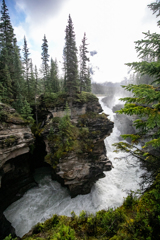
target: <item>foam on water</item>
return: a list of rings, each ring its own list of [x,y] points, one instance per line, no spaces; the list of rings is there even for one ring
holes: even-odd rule
[[[111,172],[105,172],[106,177],[97,181],[88,195],[80,195],[71,199],[68,190],[60,185],[58,182],[51,180],[50,171],[46,168],[38,169],[35,174],[35,178],[39,185],[39,186],[32,189],[25,193],[23,197],[8,207],[4,213],[6,217],[12,224],[12,225],[16,230],[16,234],[21,237],[31,229],[36,223],[41,222],[52,216],[54,214],[65,215],[70,216],[71,210],[78,214],[83,210],[92,213],[102,209],[107,209],[110,207],[117,207],[121,205],[129,190],[136,190],[139,188],[140,176],[143,170],[141,170],[139,165],[134,158],[128,157],[127,159],[125,153],[119,153],[117,154],[113,152],[114,149],[112,145],[113,143],[118,142],[118,138],[120,133],[115,126],[112,134],[105,139],[105,143],[108,157],[112,162],[114,167]],[[111,109],[107,108],[102,102],[100,97],[100,102],[105,113],[110,115],[109,117],[113,122],[114,118],[114,114]]]

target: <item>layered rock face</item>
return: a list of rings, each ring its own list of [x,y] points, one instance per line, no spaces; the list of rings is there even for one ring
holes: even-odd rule
[[[0,233],[7,231],[4,226],[5,224],[9,230],[9,225],[7,226],[7,221],[2,221],[5,219],[2,214],[6,207],[14,201],[21,197],[25,191],[35,185],[33,178],[31,174],[29,162],[29,147],[34,141],[34,139],[30,129],[27,125],[28,125],[16,112],[15,110],[7,105],[0,103],[0,214],[1,226],[3,226],[3,230],[0,228]],[[0,235],[0,238],[4,237]]]
[[[44,160],[51,165],[53,169],[53,179],[57,180],[67,187],[70,191],[71,196],[74,197],[79,194],[85,194],[89,193],[93,184],[100,178],[105,176],[103,171],[108,171],[112,169],[112,164],[106,156],[104,140],[112,132],[113,124],[107,117],[105,114],[99,114],[102,110],[97,98],[92,96],[92,98],[85,101],[81,101],[78,99],[74,99],[72,106],[65,110],[65,103],[59,103],[52,106],[50,105],[45,106],[43,103],[41,106],[44,125],[44,129],[42,133],[46,146],[47,155]],[[44,120],[45,114],[46,112],[46,116]]]

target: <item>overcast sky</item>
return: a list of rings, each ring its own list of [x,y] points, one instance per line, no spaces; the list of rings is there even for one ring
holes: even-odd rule
[[[41,50],[42,40],[45,34],[47,38],[49,46],[49,54],[53,59],[57,58],[58,62],[63,62],[62,57],[64,44],[65,30],[67,23],[69,14],[70,14],[73,22],[75,31],[77,48],[78,50],[85,31],[86,33],[89,51],[97,51],[96,55],[90,57],[90,64],[94,67],[95,73],[92,79],[97,82],[106,82],[104,81],[119,82],[129,75],[127,75],[128,67],[123,64],[129,62],[137,61],[137,54],[135,50],[135,46],[134,41],[144,38],[142,32],[146,32],[149,30],[152,32],[159,32],[159,28],[157,26],[157,19],[147,7],[148,4],[154,1],[150,0],[44,0],[6,0],[7,5],[11,19],[20,48],[22,49],[24,36],[26,36],[27,41],[33,62],[35,64],[39,67],[41,63]]]

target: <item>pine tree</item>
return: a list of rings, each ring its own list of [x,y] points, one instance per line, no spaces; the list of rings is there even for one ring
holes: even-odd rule
[[[86,78],[86,92],[91,92],[91,78],[90,73],[90,69],[88,66],[88,70]]]
[[[33,123],[34,121],[33,117],[32,119],[32,113],[31,115],[32,110],[29,104],[26,99],[25,99],[23,103],[23,108],[22,106],[21,113],[22,117],[30,123]]]
[[[160,35],[156,33],[150,34],[152,33],[148,32],[144,34],[145,38],[136,42],[136,49],[142,61],[130,63],[126,64],[143,76],[144,75],[148,75],[155,80],[150,84],[140,84],[138,85],[130,84],[127,86],[123,86],[127,91],[131,91],[134,97],[129,97],[121,99],[126,102],[124,108],[117,112],[121,113],[119,114],[136,115],[140,117],[134,121],[134,125],[137,129],[136,134],[129,134],[121,135],[125,138],[130,137],[132,141],[132,144],[122,142],[115,144],[118,150],[123,150],[128,152],[144,160],[145,158],[148,168],[152,171],[152,175],[149,176],[149,182],[153,176],[154,179],[160,170],[160,156],[159,158],[160,150],[160,86]],[[136,145],[139,141],[144,142],[140,150]],[[156,2],[160,4],[160,1]]]
[[[58,65],[56,59],[54,62],[52,58],[51,57],[51,61],[50,76],[50,91],[54,93],[58,92],[59,91],[59,87],[58,72]]]
[[[29,72],[29,76],[30,90],[30,97],[31,101],[34,101],[35,97],[36,86],[35,71],[34,73],[32,59],[30,59]]]
[[[37,101],[38,87],[38,75],[37,66],[35,66],[35,109],[36,123],[37,127],[38,125],[38,118],[37,105]]]
[[[0,92],[1,90],[3,96],[1,97],[2,101],[9,103],[13,102],[13,88],[12,90],[13,81],[14,65],[13,67],[14,49],[13,45],[15,35],[14,34],[9,15],[5,0],[2,0],[1,14],[0,31],[0,50],[1,48],[0,55]]]
[[[13,95],[14,101],[12,105],[18,112],[20,112],[22,107],[23,107],[23,103],[22,101],[23,97],[25,94],[25,84],[23,76],[22,65],[20,53],[20,49],[18,48],[16,39],[14,39],[14,63],[13,61],[14,66],[13,83]]]
[[[30,55],[29,50],[27,43],[26,37],[24,35],[24,44],[22,52],[23,50],[23,56],[24,72],[24,78],[26,82],[27,90],[27,98],[29,101],[30,97],[30,90],[29,75],[30,60],[29,55]]]
[[[157,13],[156,17],[159,17],[160,15],[160,1],[158,0],[157,1],[150,4],[148,6],[153,12],[153,14]],[[160,21],[157,22],[158,26],[160,26]]]
[[[45,35],[44,35],[42,47],[42,52],[41,54],[42,58],[41,56],[42,62],[42,66],[43,78],[44,84],[43,82],[44,94],[46,91],[50,91],[49,88],[48,79],[49,71],[49,67],[48,63],[49,61],[48,46],[48,42]]]
[[[78,65],[77,54],[77,50],[76,46],[74,29],[72,20],[69,14],[68,24],[66,27],[65,34],[66,32],[65,41],[65,45],[63,54],[64,58],[64,62],[65,80],[65,90],[67,91],[71,98],[72,98],[78,89],[79,85],[78,74]]]
[[[88,76],[89,78],[88,72],[89,74],[88,69],[87,62],[89,62],[89,58],[87,57],[88,49],[87,51],[87,46],[88,44],[86,42],[87,38],[86,40],[86,33],[84,33],[84,36],[82,40],[82,45],[80,47],[80,91],[87,91],[88,88],[89,90],[89,81]]]

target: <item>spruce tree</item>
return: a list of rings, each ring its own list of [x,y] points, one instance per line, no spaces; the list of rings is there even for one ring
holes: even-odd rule
[[[88,66],[88,70],[86,78],[86,90],[85,88],[86,92],[91,92],[91,80],[90,69]]]
[[[82,40],[82,45],[80,47],[80,91],[87,91],[88,88],[89,90],[89,79],[87,62],[89,62],[89,58],[87,57],[88,49],[87,51],[87,46],[88,44],[86,42],[87,38],[86,40],[86,33],[84,33],[84,36]]]
[[[24,78],[26,82],[27,90],[26,89],[27,94],[27,98],[29,101],[30,97],[30,90],[29,75],[30,60],[29,55],[30,55],[29,50],[27,43],[26,37],[24,35],[24,44],[22,52],[23,50],[23,57],[24,73]]]
[[[58,65],[56,59],[54,62],[52,58],[51,57],[51,61],[50,74],[50,91],[54,93],[55,93],[59,91],[59,87],[58,72]]]
[[[14,101],[12,105],[18,112],[20,112],[22,107],[23,107],[23,103],[22,99],[26,92],[25,91],[25,84],[23,76],[22,65],[20,53],[20,50],[18,46],[17,47],[17,42],[15,38],[14,40],[14,63],[13,61],[15,72],[14,70],[13,77],[13,95]]]
[[[128,91],[132,91],[133,97],[127,97],[120,100],[125,102],[124,108],[118,111],[120,114],[135,115],[139,117],[134,121],[134,125],[137,130],[136,134],[126,134],[121,136],[125,139],[129,136],[132,140],[131,144],[125,142],[121,142],[116,144],[117,150],[122,150],[127,152],[142,159],[146,162],[149,169],[152,170],[152,174],[150,175],[149,180],[150,181],[155,178],[158,172],[160,172],[160,156],[159,158],[160,150],[160,86],[160,35],[156,33],[151,34],[151,32],[144,33],[145,38],[136,42],[136,49],[141,60],[140,62],[134,62],[126,64],[143,76],[148,75],[155,80],[150,84],[130,84],[126,86],[122,86]],[[140,141],[142,145],[142,149],[137,148],[137,143]],[[160,1],[157,1],[156,4],[160,3]],[[154,6],[153,4],[149,6]],[[144,79],[140,78],[139,80]]]
[[[37,66],[35,66],[35,110],[36,124],[38,127],[38,117],[37,102],[38,88],[38,75]]]
[[[65,34],[66,32],[65,39],[65,45],[63,54],[64,58],[64,62],[65,80],[65,89],[70,96],[72,98],[76,92],[79,88],[78,69],[77,51],[75,37],[74,29],[72,20],[70,15],[69,14],[68,24],[66,27]]]
[[[14,34],[9,15],[5,0],[2,0],[0,28],[0,49],[1,47],[0,56],[0,91],[2,92],[2,96],[1,97],[2,101],[9,103],[12,103],[14,99],[13,98],[13,88],[12,90],[13,84],[13,75],[15,68],[14,70],[13,62],[14,54],[13,45],[15,35]]]
[[[48,46],[48,42],[45,35],[44,35],[42,47],[42,52],[41,54],[42,58],[41,56],[42,61],[42,65],[43,79],[43,84],[44,94],[47,91],[49,91],[48,74],[49,76],[49,67],[48,63],[49,61]]]
[[[33,69],[33,66],[32,59],[30,59],[30,63],[29,68],[30,72],[29,70],[29,76],[30,90],[30,94],[31,104],[33,100],[34,102],[35,97],[36,85],[35,73]]]

